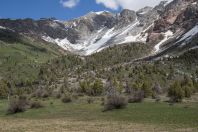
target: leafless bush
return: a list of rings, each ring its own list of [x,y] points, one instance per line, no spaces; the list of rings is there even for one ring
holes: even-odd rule
[[[9,114],[13,114],[21,112],[24,112],[26,109],[29,103],[26,96],[21,96],[19,97],[13,98],[10,102],[8,109],[7,110],[8,115]]]
[[[41,108],[45,106],[40,102],[39,101],[35,101],[31,103],[30,108],[35,109]]]
[[[143,101],[144,97],[144,92],[141,90],[135,92],[133,92],[135,93],[128,98],[128,103],[138,103]]]
[[[87,103],[90,104],[94,103],[94,99],[90,97],[88,98],[87,99]]]
[[[124,96],[118,95],[110,95],[112,96],[108,96],[105,102],[104,109],[104,111],[107,111],[115,109],[121,109],[126,107],[128,103],[127,102],[126,98]]]

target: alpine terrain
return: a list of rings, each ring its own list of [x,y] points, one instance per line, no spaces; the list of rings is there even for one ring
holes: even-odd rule
[[[151,7],[147,6],[136,11],[125,9],[118,13],[112,13],[109,11],[89,12],[89,13],[74,19],[66,21],[53,18],[43,18],[36,20],[31,18],[21,19],[0,19],[0,131],[6,132],[17,131],[92,131],[96,132],[103,131],[107,132],[116,131],[182,131],[193,132],[198,131],[198,22],[198,0],[169,0],[167,1],[161,1],[156,7]]]

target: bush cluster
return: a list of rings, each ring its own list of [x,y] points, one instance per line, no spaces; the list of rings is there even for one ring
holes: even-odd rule
[[[22,96],[18,97],[11,99],[9,106],[7,110],[8,115],[9,114],[13,114],[21,112],[24,112],[29,104],[29,101],[28,101],[26,96]]]
[[[139,91],[135,91],[130,97],[129,95],[128,102],[129,103],[138,103],[143,101],[144,97],[144,91],[140,90]]]
[[[178,80],[174,81],[172,85],[169,87],[168,92],[168,96],[170,97],[170,101],[173,102],[181,102],[184,97],[188,97],[187,98],[191,97],[191,94],[192,96],[194,90],[194,86],[192,81],[189,77],[185,76],[184,79],[185,80],[180,81]]]
[[[64,103],[68,103],[72,102],[72,98],[68,95],[63,95],[62,99],[60,100]]]
[[[31,103],[30,108],[35,109],[41,108],[44,107],[42,103],[38,101],[35,101]]]
[[[126,107],[128,103],[126,98],[124,96],[118,95],[111,95],[110,97],[109,95],[105,101],[104,107],[104,111],[107,111],[115,109],[121,109]]]
[[[104,89],[103,84],[101,80],[98,79],[92,82],[90,81],[85,81],[87,80],[80,82],[80,86],[81,90],[80,89],[81,92],[86,94],[90,96],[96,96],[101,95]]]

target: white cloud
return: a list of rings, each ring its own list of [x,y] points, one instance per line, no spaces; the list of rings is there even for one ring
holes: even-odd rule
[[[163,1],[161,0],[96,0],[96,3],[99,4],[103,4],[106,8],[110,8],[111,9],[116,10],[120,8],[125,9],[137,10],[142,8],[146,6],[153,6],[151,7],[155,6],[161,2],[159,1]],[[167,1],[172,1],[170,0],[169,0]]]
[[[119,8],[119,3],[115,0],[96,0],[97,5],[98,4],[102,4],[106,7],[111,9],[116,10]]]
[[[68,8],[72,8],[76,6],[78,4],[80,0],[69,0],[63,1],[65,0],[60,0],[60,2],[64,7]]]

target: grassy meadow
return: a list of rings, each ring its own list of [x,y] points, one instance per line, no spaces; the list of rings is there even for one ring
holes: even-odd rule
[[[29,109],[23,113],[20,113],[12,115],[6,115],[7,104],[8,105],[6,100],[0,100],[0,131],[5,132],[18,132],[35,131],[42,132],[43,130],[48,131],[66,131],[99,132],[103,131],[105,132],[116,131],[120,132],[143,131],[190,131],[194,132],[198,131],[198,103],[183,103],[171,105],[165,102],[155,102],[146,100],[142,103],[137,103],[129,104],[126,109],[122,109],[105,112],[102,112],[103,108],[101,104],[100,97],[94,99],[94,103],[88,104],[86,97],[81,97],[77,100],[75,100],[70,103],[64,104],[60,100],[52,98],[39,100],[44,104],[44,107],[39,109]]]

